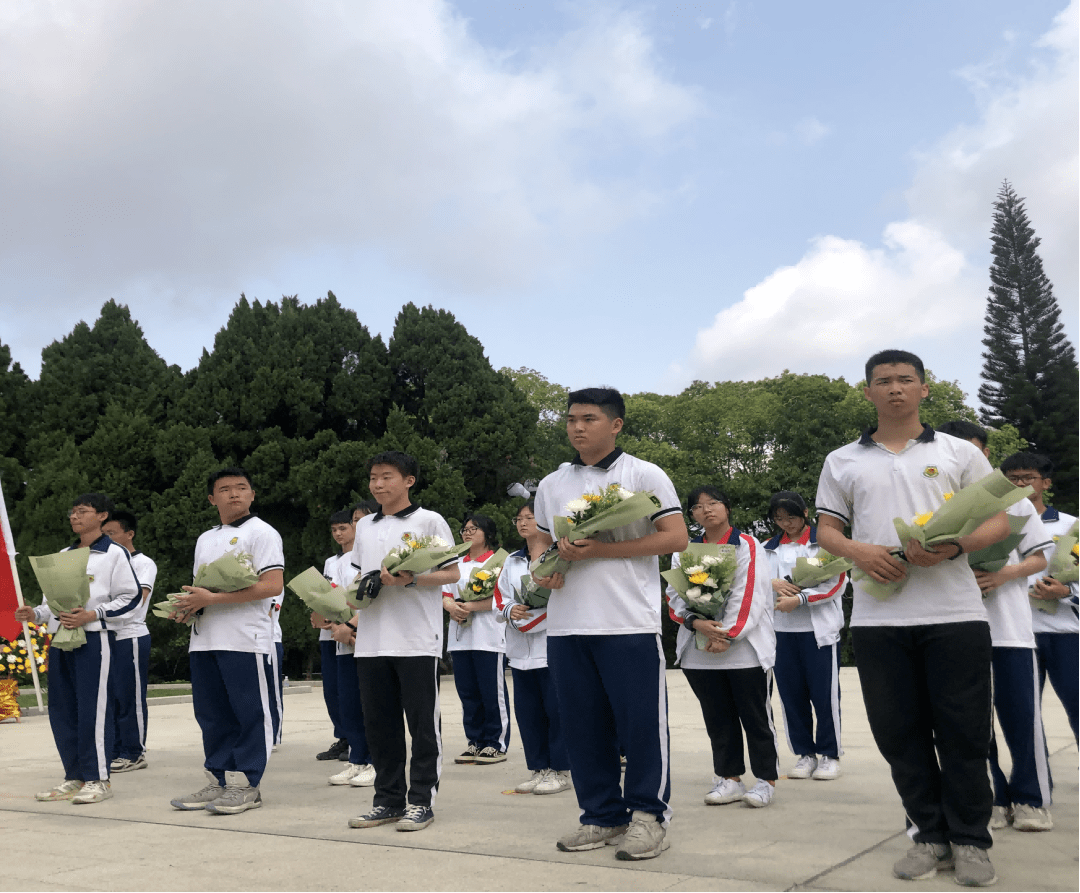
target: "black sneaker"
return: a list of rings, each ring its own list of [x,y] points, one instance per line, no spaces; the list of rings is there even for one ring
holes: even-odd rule
[[[338,738],[327,750],[316,755],[316,760],[333,760],[348,759],[348,754],[349,746],[347,740],[343,738]]]
[[[475,762],[479,764],[491,764],[506,761],[507,756],[505,751],[498,751],[495,747],[490,746],[480,749],[475,757]]]
[[[350,828],[367,828],[385,824],[396,823],[406,814],[406,810],[399,808],[394,808],[383,806],[375,806],[368,813],[349,820],[348,824]]]
[[[421,830],[429,826],[434,820],[434,815],[432,809],[426,806],[411,805],[406,808],[404,816],[396,822],[395,827],[397,831],[414,831]]]

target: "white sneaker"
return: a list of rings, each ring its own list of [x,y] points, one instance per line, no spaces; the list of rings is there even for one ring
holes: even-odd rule
[[[113,797],[110,781],[102,780],[92,780],[86,782],[78,793],[72,797],[72,803],[77,804],[88,804],[100,802]]]
[[[556,794],[571,788],[570,771],[558,771],[551,769],[547,769],[543,779],[535,787],[533,793],[538,795],[551,794]]]
[[[704,802],[709,805],[720,805],[735,802],[741,800],[746,792],[745,787],[742,782],[731,779],[714,777],[715,784],[712,790],[705,795]]]
[[[533,793],[538,784],[545,779],[548,769],[534,771],[529,779],[515,786],[515,793]]]
[[[992,816],[987,828],[992,831],[1004,829],[1011,823],[1012,819],[1011,811],[1009,807],[998,805],[994,805],[992,811]]]
[[[361,771],[354,776],[349,782],[350,785],[356,787],[367,787],[375,785],[376,771],[372,764],[362,764],[360,767]]]
[[[360,764],[348,763],[340,772],[327,778],[330,785],[349,785],[353,779],[358,776],[365,767]]]
[[[741,799],[747,806],[755,808],[763,808],[768,806],[772,801],[774,794],[774,786],[763,780],[759,780]]]
[[[1048,809],[1036,807],[1026,804],[1015,803],[1012,807],[1012,824],[1014,829],[1018,831],[1048,831],[1053,829],[1054,825]]]
[[[37,793],[35,799],[42,802],[66,800],[70,800],[80,792],[85,783],[80,780],[66,780],[52,789]]]
[[[837,778],[841,775],[841,769],[839,760],[826,756],[822,756],[818,765],[811,775],[814,780],[833,780]]]
[[[793,769],[788,772],[788,779],[807,779],[812,777],[818,766],[818,761],[814,755],[804,755],[799,757]]]

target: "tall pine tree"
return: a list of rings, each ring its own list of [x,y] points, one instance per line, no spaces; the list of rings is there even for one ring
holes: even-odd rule
[[[1060,309],[1037,252],[1040,241],[1029,222],[1023,200],[1005,180],[994,205],[991,278],[984,330],[983,379],[978,395],[983,406],[982,421],[994,428],[1006,423],[1014,425],[1035,451],[1048,455],[1055,463],[1055,502],[1075,514],[1077,505],[1077,466],[1080,383],[1076,355],[1060,321]]]

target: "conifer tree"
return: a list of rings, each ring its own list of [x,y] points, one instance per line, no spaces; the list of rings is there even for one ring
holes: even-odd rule
[[[994,205],[991,278],[984,329],[983,380],[978,395],[983,405],[982,423],[995,427],[1011,423],[1030,444],[1032,450],[1048,455],[1055,463],[1055,498],[1058,505],[1075,513],[1077,500],[1078,397],[1080,393],[1076,355],[1060,321],[1060,309],[1037,252],[1040,241],[1028,219],[1023,200],[1005,180]]]

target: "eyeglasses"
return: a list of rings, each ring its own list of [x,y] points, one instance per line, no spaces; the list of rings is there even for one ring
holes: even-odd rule
[[[712,501],[708,502],[700,502],[691,507],[690,512],[691,516],[703,513],[707,509],[716,506],[721,506],[725,504],[718,501]]]
[[[1007,474],[1006,477],[1010,482],[1017,486],[1026,486],[1035,482],[1041,479],[1043,475],[1037,474]]]
[[[459,531],[460,535],[465,536],[470,536],[480,531],[478,527],[464,527]]]
[[[82,517],[91,514],[96,514],[95,510],[91,508],[80,507],[70,509],[68,517]]]

